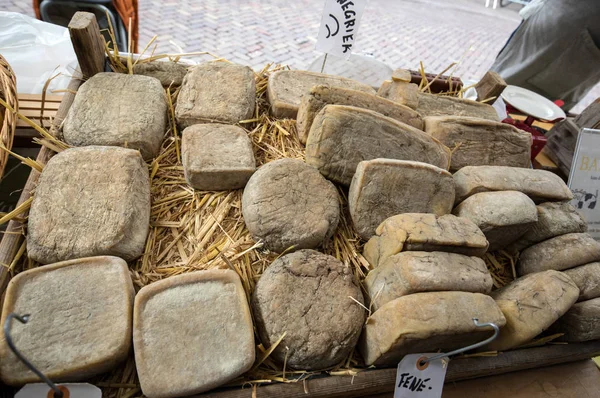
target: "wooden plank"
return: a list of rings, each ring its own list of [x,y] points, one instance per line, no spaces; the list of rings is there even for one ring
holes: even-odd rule
[[[496,376],[447,384],[444,388],[442,398],[484,397],[489,398],[530,398],[563,397],[593,398],[600,397],[600,372],[592,360],[588,360],[570,364],[565,364]]]
[[[558,171],[558,167],[556,163],[551,160],[544,152],[540,152],[536,157],[533,162],[534,168],[539,169],[541,169],[554,172]]]
[[[523,371],[459,382],[452,382],[445,385],[442,398],[457,398],[474,397],[497,398],[537,398],[560,397],[594,398],[600,396],[600,372],[592,360],[579,362]],[[364,396],[363,398],[393,398],[393,393]]]
[[[495,357],[481,357],[457,359],[451,361],[448,368],[446,379],[446,383],[456,381],[501,374],[527,369],[583,360],[600,354],[600,341],[561,345],[549,345],[533,348],[504,352]],[[339,398],[363,397],[367,395],[393,392],[396,373],[396,368],[391,369],[369,370],[360,373],[353,378],[349,376],[320,377],[308,380],[304,383],[278,384],[268,385],[257,388],[257,398],[274,398],[278,397],[295,398],[314,398],[318,397]],[[203,398],[249,398],[253,395],[250,388],[241,389],[237,388],[195,396]]]
[[[8,224],[5,232],[0,243],[0,293],[4,292],[10,278],[10,275],[6,266],[10,265],[15,257],[23,241],[23,235],[22,235],[24,224],[16,220],[11,220]],[[75,93],[67,92],[64,96],[52,126],[51,131],[55,135],[68,112],[72,104],[75,97]],[[23,203],[30,197],[39,177],[39,172],[32,170],[19,199],[17,206]],[[39,163],[44,164],[54,155],[54,152],[43,146],[36,159]],[[72,77],[68,89],[74,92],[78,89],[82,81],[80,77]],[[29,212],[25,212],[21,217],[26,217]]]
[[[30,119],[37,119],[39,120],[41,112],[39,108],[37,109],[23,109],[19,106],[19,113],[26,117]],[[57,111],[58,110],[44,110],[43,117],[45,119],[47,119],[56,115]]]
[[[547,122],[538,121],[536,120],[533,124],[533,126],[539,127],[547,131],[549,131],[554,125],[553,123]],[[512,114],[508,115],[513,119],[520,121],[525,121],[527,117],[523,115]]]
[[[19,102],[24,101],[41,101],[41,94],[29,94],[19,93],[18,96]],[[60,103],[62,100],[63,96],[61,95],[48,95],[47,93],[45,100],[47,102],[51,102]]]
[[[105,65],[105,57],[104,40],[99,28],[95,15],[92,13],[78,11],[73,16],[68,26],[74,50],[84,79],[88,79],[97,73],[103,72]]]
[[[39,111],[41,108],[42,103],[40,98],[40,100],[38,101],[23,101],[19,100],[19,108],[20,110],[25,109],[35,109]],[[47,102],[47,100],[44,104],[44,110],[58,110],[59,106],[60,106],[60,102]]]

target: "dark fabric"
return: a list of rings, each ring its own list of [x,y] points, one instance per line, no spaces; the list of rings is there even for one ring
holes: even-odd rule
[[[600,79],[600,15],[600,0],[547,0],[544,6],[524,21],[513,33],[512,37],[498,56],[491,69],[497,72],[510,84],[520,86],[536,92],[552,100],[560,99],[565,101],[565,109],[571,109]]]

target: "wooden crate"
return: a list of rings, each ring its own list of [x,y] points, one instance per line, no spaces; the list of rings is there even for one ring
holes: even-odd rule
[[[482,357],[460,358],[450,361],[445,382],[450,382],[500,374],[522,370],[578,361],[600,355],[600,340],[575,344],[552,344],[539,347],[502,352],[493,357]],[[256,396],[261,398],[274,397],[298,398],[303,397],[362,397],[369,395],[393,392],[395,382],[396,368],[364,370],[355,376],[317,376],[302,382],[295,383],[263,385],[257,388]],[[17,220],[13,220],[9,224],[0,244],[0,271],[0,294],[4,294],[10,278],[7,266],[11,265],[18,252],[24,249],[23,229],[24,224]],[[79,77],[74,77],[69,84],[68,90],[57,109],[50,131],[57,131],[73,102],[76,92],[83,80]],[[233,398],[252,397],[252,388],[237,388],[219,389],[196,396],[216,398]],[[22,203],[29,199],[39,177],[39,172],[32,170],[18,203]],[[55,153],[43,146],[36,160],[45,165]],[[91,68],[90,63],[79,59],[83,75],[88,77],[102,70]],[[76,51],[79,57],[90,55],[84,51]],[[86,35],[93,34],[87,31]]]

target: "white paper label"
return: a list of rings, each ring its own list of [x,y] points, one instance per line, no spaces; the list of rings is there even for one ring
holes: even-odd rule
[[[583,217],[588,224],[588,232],[595,240],[600,240],[600,204],[598,204],[598,197],[600,190],[600,130],[582,129],[579,135],[574,155],[569,178],[569,187],[573,193],[574,197],[571,203]]]
[[[63,392],[63,398],[102,398],[102,392],[98,387],[85,383],[67,383],[57,385]],[[36,383],[34,384],[28,384],[16,393],[15,398],[54,398],[54,391],[46,383]]]
[[[448,357],[429,362],[423,365],[420,364],[421,360],[438,354],[416,354],[406,355],[398,365],[394,395],[394,398],[441,398],[447,366],[449,361]]]
[[[316,50],[335,55],[349,57],[353,50],[362,14],[368,0],[326,0],[319,32],[316,45]]]

